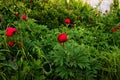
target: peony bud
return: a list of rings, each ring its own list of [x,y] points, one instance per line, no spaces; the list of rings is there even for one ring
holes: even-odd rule
[[[15,42],[11,41],[10,41],[6,43],[10,46],[14,46]]]
[[[64,21],[65,24],[70,24],[71,22],[72,21],[68,18],[67,17]]]
[[[58,35],[58,41],[61,43],[63,43],[67,41],[67,34],[63,33],[62,33]]]

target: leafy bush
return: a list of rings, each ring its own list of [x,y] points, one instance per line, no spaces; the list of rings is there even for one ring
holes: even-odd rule
[[[44,80],[92,80],[112,80],[114,79],[119,80],[120,78],[118,74],[120,73],[119,70],[119,52],[120,44],[119,37],[120,31],[119,33],[120,28],[119,17],[119,9],[117,0],[115,0],[113,5],[111,7],[112,10],[108,13],[103,14],[89,6],[88,4],[84,4],[80,1],[76,2],[72,0],[68,3],[62,0],[57,1],[53,0],[42,0],[38,1],[38,0],[33,1],[29,0],[23,1],[10,1],[6,2],[5,0],[1,0],[0,3],[0,33],[0,80]],[[66,33],[68,38],[66,42],[60,44],[57,38],[60,33]],[[8,33],[13,32],[8,36],[6,35],[7,29],[11,27],[17,30],[13,31],[8,31]],[[72,21],[65,25],[64,21],[67,17]]]
[[[94,59],[96,58],[91,57],[91,53],[89,53],[89,47],[88,47],[84,45],[79,45],[73,41],[71,40],[69,41],[62,46],[59,44],[57,44],[49,54],[51,55],[49,56],[51,60],[49,61],[53,61],[51,63],[54,68],[54,69],[51,75],[56,79],[56,78],[60,77],[65,80],[69,80],[67,79],[73,80],[77,80],[81,79],[79,80],[83,79],[90,80],[95,78],[97,73],[97,69],[101,66],[98,64],[97,65],[97,60]]]
[[[44,74],[46,74],[46,72],[43,67],[44,67],[44,61],[48,62],[47,61],[46,57],[44,55],[43,51],[41,49],[40,42],[39,42],[42,36],[41,35],[42,30],[44,32],[43,30],[48,30],[44,27],[46,26],[41,26],[34,23],[34,21],[30,19],[26,21],[25,21],[21,19],[20,22],[13,22],[15,27],[16,29],[17,27],[18,32],[11,37],[5,37],[7,36],[3,34],[7,31],[5,31],[1,32],[1,41],[2,41],[0,49],[1,65],[0,67],[2,75],[1,73],[0,77],[1,75],[0,79],[7,79],[11,80],[16,79],[14,80],[22,79],[26,80],[33,79],[43,79],[45,78]],[[7,43],[7,41],[14,41],[15,43],[15,45],[9,46]],[[37,40],[38,36],[40,37],[38,42],[38,40]],[[38,29],[40,31],[35,31]],[[42,75],[44,76],[39,76]],[[12,71],[12,75],[11,73]]]
[[[101,54],[100,55],[100,60],[103,66],[102,67],[100,72],[100,76],[99,74],[101,80],[105,80],[103,79],[107,80],[107,79],[111,80],[116,79],[114,80],[119,80],[120,78],[118,74],[119,74],[119,66],[120,64],[119,63],[120,59],[119,61],[120,57],[119,52],[119,48],[115,46],[115,48],[114,46],[112,52],[111,50],[109,51],[104,52]]]

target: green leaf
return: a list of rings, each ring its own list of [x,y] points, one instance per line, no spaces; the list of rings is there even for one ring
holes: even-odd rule
[[[13,68],[11,69],[17,70],[18,68],[17,64],[11,61],[7,61],[9,62],[3,63],[5,67],[6,66]]]
[[[0,56],[0,60],[5,60],[6,59],[5,56],[1,55]]]

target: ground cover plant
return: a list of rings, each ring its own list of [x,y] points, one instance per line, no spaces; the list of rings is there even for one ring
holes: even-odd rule
[[[78,0],[78,2],[72,0],[68,3],[67,1],[61,0],[58,1],[54,0],[26,0],[21,1],[13,0],[14,1],[6,0],[1,0],[0,3],[0,80],[114,80],[112,79],[119,80],[120,78],[119,76],[120,72],[120,63],[119,65],[120,57],[120,36],[119,38],[120,32],[120,9],[118,0],[114,0],[113,4],[111,6],[111,12],[102,13],[94,8],[93,8],[86,3],[82,3],[82,1]]]

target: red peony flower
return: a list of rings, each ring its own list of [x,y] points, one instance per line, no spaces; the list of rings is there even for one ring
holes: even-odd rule
[[[17,32],[17,29],[12,27],[8,27],[6,30],[6,35],[7,37],[11,37],[13,34]]]
[[[116,30],[115,28],[112,28],[112,31],[113,33],[117,31]]]
[[[62,43],[67,41],[67,34],[63,33],[62,33],[58,35],[58,40],[61,44]]]
[[[117,29],[120,30],[120,26],[119,25]]]
[[[27,16],[24,14],[20,17],[24,20],[27,20]]]
[[[64,21],[65,24],[70,24],[71,22],[72,21],[68,18],[67,17]]]
[[[15,16],[18,17],[19,16],[18,12],[15,12]]]
[[[10,46],[14,46],[15,42],[11,41],[10,41],[6,43]]]

